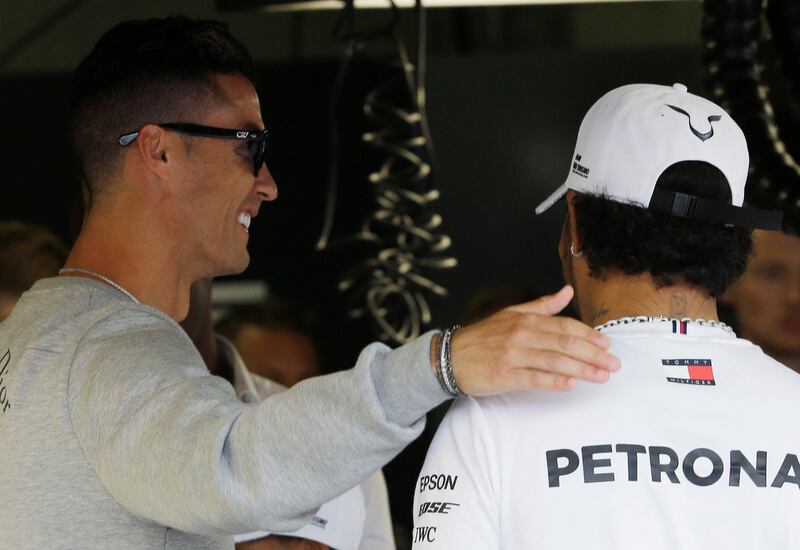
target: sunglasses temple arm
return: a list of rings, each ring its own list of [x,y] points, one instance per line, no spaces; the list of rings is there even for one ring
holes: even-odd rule
[[[123,135],[118,138],[118,144],[124,147],[128,145],[134,141],[138,137],[139,131]]]

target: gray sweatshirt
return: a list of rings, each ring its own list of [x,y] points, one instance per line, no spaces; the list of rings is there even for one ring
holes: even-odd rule
[[[227,381],[210,375],[189,338],[174,321],[155,308],[136,304],[106,285],[82,278],[57,278],[40,281],[20,299],[11,316],[0,327],[0,548],[232,549],[232,533],[252,531],[293,531],[307,522],[319,506],[367,478],[422,432],[425,412],[446,398],[429,366],[430,334],[394,351],[378,343],[365,348],[353,369],[306,381],[258,405],[242,404]]]

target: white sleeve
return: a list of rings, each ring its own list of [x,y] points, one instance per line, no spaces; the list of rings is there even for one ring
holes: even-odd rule
[[[433,548],[494,550],[500,548],[500,538],[496,494],[499,484],[496,453],[488,425],[479,405],[474,399],[468,397],[457,400],[442,422],[430,447],[416,487],[413,513],[414,517],[413,548],[417,550]]]
[[[386,483],[382,471],[379,470],[369,478],[361,484],[366,510],[363,535],[358,550],[395,550],[396,547],[394,537]]]

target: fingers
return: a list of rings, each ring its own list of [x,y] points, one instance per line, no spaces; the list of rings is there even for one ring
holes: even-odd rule
[[[585,341],[604,350],[610,346],[610,341],[607,336],[597,331],[585,324],[577,320],[567,317],[530,316],[525,318],[525,323],[528,324],[532,333],[548,333],[571,338],[577,338]]]
[[[514,388],[518,390],[533,389],[539,389],[553,391],[564,391],[573,389],[576,385],[576,380],[571,377],[563,375],[539,371],[532,369],[519,369],[512,374],[512,381]]]
[[[563,288],[554,294],[544,296],[536,300],[515,306],[511,308],[521,312],[530,313],[536,313],[542,315],[555,315],[564,309],[570,302],[574,294],[573,288],[569,285],[565,285]]]
[[[570,285],[566,285],[556,293],[533,301],[508,308],[511,311],[526,314],[535,314],[547,317],[551,317],[563,310],[571,300],[574,292]],[[610,346],[610,342],[607,337],[588,326],[573,319],[559,317],[553,319],[553,322],[548,324],[545,319],[537,318],[542,327],[549,326],[551,332],[564,333],[574,335],[606,348]]]
[[[531,362],[535,362],[539,358],[534,352],[545,352],[557,357],[561,356],[571,359],[576,364],[580,364],[586,366],[581,371],[569,371],[567,374],[583,379],[596,381],[594,373],[598,370],[603,371],[618,371],[621,365],[619,359],[602,348],[580,337],[562,333],[545,333],[537,334],[530,339],[526,346],[519,353],[531,353]],[[537,368],[542,368],[538,364],[525,364]]]
[[[589,363],[578,360],[559,352],[542,350],[525,351],[521,366],[519,360],[514,362],[519,366],[513,367],[517,370],[531,370],[540,371],[596,383],[602,383],[608,381],[610,376],[610,369],[601,368]]]

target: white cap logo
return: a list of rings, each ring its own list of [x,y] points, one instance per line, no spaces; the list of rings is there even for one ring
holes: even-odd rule
[[[707,117],[710,128],[709,132],[702,133],[695,129],[691,122],[691,117],[689,113],[682,109],[673,105],[668,105],[666,106],[677,112],[686,116],[689,120],[689,127],[693,134],[702,141],[705,141],[713,137],[714,133],[713,124],[711,123],[721,120],[722,116],[720,115],[712,115]]]

